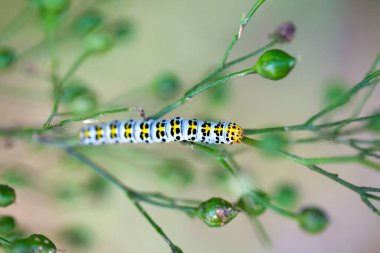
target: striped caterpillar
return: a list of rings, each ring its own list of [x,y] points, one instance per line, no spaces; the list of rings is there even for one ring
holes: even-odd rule
[[[195,119],[190,120],[178,117],[168,120],[135,120],[115,121],[87,127],[81,129],[79,135],[81,145],[94,145],[120,143],[160,143],[176,141],[186,141],[198,143],[221,144],[230,144],[242,142],[243,134],[243,129],[234,123],[224,122],[216,122],[202,121]]]

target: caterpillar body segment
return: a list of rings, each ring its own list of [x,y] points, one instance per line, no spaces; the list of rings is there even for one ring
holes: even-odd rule
[[[178,117],[168,120],[136,120],[114,121],[86,127],[81,129],[79,135],[81,145],[94,145],[120,143],[161,143],[177,141],[186,141],[198,143],[221,144],[230,144],[242,142],[243,134],[243,129],[234,123],[226,122],[218,122],[202,121],[195,119],[185,119]]]

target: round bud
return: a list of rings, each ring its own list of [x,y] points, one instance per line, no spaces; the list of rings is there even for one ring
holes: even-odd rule
[[[272,37],[276,39],[280,42],[282,43],[286,42],[290,42],[293,40],[296,30],[296,28],[293,22],[292,21],[288,21],[281,24],[277,27],[275,31],[271,36]]]
[[[114,43],[113,37],[106,33],[95,32],[97,33],[90,33],[86,38],[84,44],[86,51],[92,53],[100,53],[105,52],[109,50],[113,47]]]
[[[256,63],[253,67],[253,69],[256,73],[265,78],[273,80],[279,80],[285,78],[295,66],[296,62],[295,58],[291,56],[282,50],[274,49],[266,51],[263,55],[262,54]]]
[[[77,114],[86,113],[91,111],[95,109],[97,105],[97,101],[96,94],[81,82],[79,81],[73,81],[67,85],[63,92],[62,100],[62,104],[66,106],[70,111]]]
[[[197,216],[206,224],[211,227],[219,227],[224,225],[228,223],[237,216],[238,210],[233,207],[232,204],[221,198],[214,197],[204,202],[199,205],[196,211]]]
[[[32,0],[33,4],[37,6],[40,10],[43,13],[47,13],[56,15],[61,13],[65,11],[68,7],[70,2],[68,1],[70,0]]]
[[[14,189],[6,185],[0,185],[0,207],[5,207],[10,205],[14,203],[16,199],[16,194]]]
[[[299,218],[299,223],[302,228],[307,232],[313,234],[319,233],[323,231],[327,226],[329,222],[329,221],[326,215],[323,211],[318,208],[312,207],[309,207],[302,209]]]
[[[289,208],[294,206],[299,198],[297,189],[294,185],[288,184],[283,184],[278,186],[273,195],[273,199],[279,204],[282,206],[287,207]]]
[[[247,213],[247,215],[252,216],[257,216],[263,213],[266,209],[267,208],[258,201],[257,200],[253,194],[251,194],[247,193],[249,194],[245,194],[240,198],[239,199],[236,206],[242,210],[243,211]]]
[[[151,86],[154,94],[158,98],[164,100],[170,99],[178,94],[181,88],[181,84],[177,76],[173,73],[168,72],[170,73],[164,73],[157,76],[154,80]]]
[[[7,253],[27,253],[31,252],[36,253],[56,253],[57,251],[56,247],[52,241],[43,235],[38,234],[34,234],[25,239],[21,239],[15,240],[12,244],[8,249]]]
[[[4,69],[10,67],[14,62],[16,58],[16,55],[14,50],[10,48],[5,47],[1,47],[0,50],[0,69]]]
[[[81,35],[85,35],[96,30],[96,29],[100,27],[103,22],[103,18],[102,14],[97,11],[92,10],[83,13],[75,20],[74,25],[74,29],[77,34]]]
[[[16,226],[16,222],[14,218],[13,217],[8,215],[3,215],[5,216],[0,216],[0,234],[8,234],[14,230]]]

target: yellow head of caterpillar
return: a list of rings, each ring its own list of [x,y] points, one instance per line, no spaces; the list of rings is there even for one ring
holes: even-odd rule
[[[227,137],[231,139],[231,143],[233,144],[236,143],[240,143],[242,141],[243,137],[243,129],[239,126],[234,123],[232,123],[228,125],[227,130]]]

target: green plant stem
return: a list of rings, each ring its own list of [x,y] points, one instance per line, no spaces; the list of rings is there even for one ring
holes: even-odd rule
[[[339,99],[319,112],[309,118],[305,123],[307,125],[311,125],[311,124],[322,116],[346,104],[350,101],[353,96],[363,89],[370,86],[370,85],[374,83],[370,82],[380,75],[380,70],[377,70],[367,76],[360,82],[348,91]]]
[[[363,188],[350,183],[342,179],[336,174],[331,173],[326,171],[314,164],[306,158],[306,159],[286,152],[281,150],[277,150],[276,154],[286,159],[305,166],[311,170],[325,176],[334,181],[355,192],[359,194],[363,202],[373,211],[380,216],[380,212],[368,199],[380,200],[380,197],[370,194],[363,189]],[[257,148],[260,148],[260,142],[256,140],[245,137],[244,136],[243,141],[244,144]]]
[[[376,114],[372,115],[358,118],[353,118],[355,119],[350,118],[338,121],[317,125],[313,125],[305,123],[303,124],[285,126],[275,127],[256,129],[244,129],[244,134],[246,135],[259,134],[275,132],[280,132],[301,131],[305,130],[308,131],[312,131],[312,132],[321,130],[325,128],[328,128],[336,126],[343,124],[357,122],[367,121],[375,117],[380,117],[380,114]]]
[[[140,212],[146,219],[151,225],[155,230],[164,240],[169,246],[171,249],[173,253],[176,252],[182,252],[169,238],[164,232],[161,227],[156,224],[155,222],[147,213],[142,207],[136,199],[135,197],[131,196],[129,197],[133,203]]]
[[[154,221],[147,213],[140,204],[138,200],[144,201],[151,204],[156,204],[156,202],[151,200],[140,193],[130,188],[125,185],[119,180],[111,174],[98,165],[91,161],[81,154],[73,149],[67,147],[66,151],[69,155],[86,165],[98,174],[125,192],[128,197],[139,211],[147,220],[152,226],[155,230],[165,241],[169,246],[173,252],[182,252],[169,238],[164,232]],[[180,209],[188,213],[191,208],[192,214],[196,208],[188,207],[176,206],[176,208]],[[173,202],[171,206],[174,206]],[[162,205],[157,204],[161,207]]]
[[[204,85],[196,85],[190,89],[179,99],[173,103],[165,107],[157,113],[150,117],[148,118],[154,119],[158,119],[175,109],[181,105],[185,104],[187,101],[191,100],[191,98],[208,89],[221,84],[233,78],[247,75],[256,73],[251,69],[246,69],[244,70],[232,73],[217,79],[209,82]]]
[[[373,93],[379,81],[379,78],[375,78],[377,79],[373,80],[374,84],[370,86],[367,92],[361,99],[357,105],[357,106],[352,114],[351,118],[355,118],[359,116],[362,110],[369,99],[370,97]],[[366,77],[368,76],[375,71],[380,63],[380,53],[375,59],[369,71],[366,75]],[[347,124],[343,124],[339,126],[334,130],[334,134],[337,135],[346,125]]]
[[[230,54],[236,43],[239,39],[241,35],[241,33],[252,17],[253,15],[258,9],[265,1],[266,0],[259,0],[255,2],[255,3],[249,11],[247,15],[241,19],[241,21],[239,29],[234,35],[223,56],[221,60],[220,66],[224,66]]]
[[[193,149],[198,150],[214,157],[215,157],[219,164],[230,173],[235,176],[237,176],[237,170],[228,163],[227,160],[228,157],[223,153],[217,149],[201,144],[197,143],[189,142],[184,142],[182,143],[189,146]]]
[[[257,217],[248,217],[252,224],[254,228],[259,239],[264,246],[272,246],[272,242],[267,232],[264,227],[260,221]]]
[[[12,242],[0,236],[0,245],[11,245],[12,243]]]
[[[84,61],[91,55],[91,52],[85,51],[79,56],[71,66],[68,71],[63,77],[61,81],[57,84],[55,89],[54,96],[53,107],[51,112],[46,122],[44,123],[43,128],[49,128],[51,123],[53,119],[56,115],[58,111],[59,106],[63,93],[62,87],[63,89],[63,87],[66,83],[73,75]]]
[[[228,63],[227,62],[229,56],[244,28],[248,23],[256,11],[266,0],[258,0],[252,7],[249,11],[247,15],[243,18],[241,20],[239,31],[235,33],[229,45],[225,51],[219,65],[201,81],[193,86],[187,93],[194,91],[194,96],[208,89],[218,84],[204,87],[204,85],[215,77],[225,69],[231,66],[246,60],[268,49],[278,43],[278,40],[274,39],[269,42],[268,44],[257,50],[253,52],[239,58]],[[186,103],[190,98],[187,98],[185,94],[184,96],[173,103],[165,107],[158,112],[148,118],[156,119],[160,118],[167,114],[178,107]],[[195,91],[200,90],[200,92]]]
[[[93,119],[95,118],[104,116],[117,113],[127,112],[136,109],[134,108],[126,107],[128,108],[123,108],[108,110],[98,112],[88,115],[74,118],[62,120],[58,122],[58,123],[54,125],[50,125],[50,126],[46,128],[46,130],[58,127],[61,127],[67,124],[75,122],[82,121],[89,119]]]

